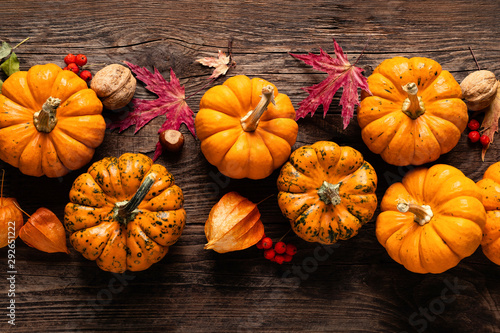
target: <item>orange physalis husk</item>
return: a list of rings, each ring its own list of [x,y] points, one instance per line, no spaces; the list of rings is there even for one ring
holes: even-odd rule
[[[221,198],[219,202],[212,207],[208,218],[205,224],[205,232],[208,242],[205,246],[205,249],[211,249],[219,253],[223,253],[245,249],[256,244],[264,236],[264,226],[260,219],[260,214],[257,205],[235,192],[229,192]]]
[[[42,207],[37,210],[28,220],[25,225],[21,228],[20,237],[26,244],[39,250],[48,253],[63,252],[68,254],[70,253],[67,247],[65,230],[61,222],[53,212],[48,209]]]
[[[5,171],[3,171],[0,192],[0,248],[6,247],[11,239],[16,239],[23,224],[23,217],[22,213],[18,207],[16,199],[12,198],[3,198],[3,183]],[[12,235],[12,227],[14,227],[14,235]]]
[[[0,248],[7,246],[10,239],[14,239],[18,237],[20,229],[23,225],[23,217],[21,211],[16,207],[17,201],[13,198],[5,198],[1,197],[0,200]],[[14,238],[12,238],[12,226],[14,226],[15,233]]]

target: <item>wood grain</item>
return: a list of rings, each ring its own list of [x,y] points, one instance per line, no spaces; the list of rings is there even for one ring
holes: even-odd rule
[[[224,255],[202,250],[205,240],[203,226],[210,209],[224,193],[234,189],[256,202],[276,191],[277,170],[269,178],[259,181],[226,179],[203,158],[198,141],[183,126],[186,142],[181,154],[165,154],[157,161],[169,169],[184,192],[188,219],[184,234],[163,260],[146,271],[117,276],[102,271],[73,250],[70,255],[42,253],[16,241],[16,327],[8,326],[5,314],[0,324],[0,331],[25,332],[303,332],[404,332],[500,332],[500,268],[486,259],[480,250],[446,273],[435,275],[411,274],[390,258],[376,240],[373,220],[355,238],[328,248],[304,242],[290,233],[284,238],[300,247],[291,264],[279,266],[264,259],[261,251],[254,248]],[[30,40],[16,50],[23,70],[40,63],[52,62],[62,65],[66,53],[86,53],[93,73],[106,64],[128,61],[150,68],[156,68],[167,78],[171,67],[186,88],[187,96],[204,86],[211,70],[194,62],[195,58],[214,55],[218,49],[226,50],[229,40],[233,39],[233,57],[237,64],[228,75],[244,74],[269,80],[290,97],[295,106],[308,95],[300,88],[319,83],[326,76],[291,57],[289,53],[319,52],[320,47],[333,55],[333,38],[338,41],[353,62],[364,52],[357,64],[366,68],[367,75],[383,60],[397,55],[430,57],[438,61],[460,81],[477,67],[468,48],[473,50],[480,66],[500,76],[499,1],[409,1],[395,0],[353,1],[209,1],[123,1],[4,1],[0,5],[2,24],[0,39],[14,44],[29,36]],[[379,200],[389,185],[400,180],[411,167],[388,166],[364,145],[355,119],[342,131],[338,93],[324,119],[321,107],[314,116],[299,120],[299,134],[294,148],[320,140],[329,140],[358,149],[375,168],[380,178],[377,193]],[[16,169],[0,161],[0,167],[6,170],[5,194],[16,197],[29,214],[42,205],[52,210],[62,219],[71,183],[86,167],[58,179],[36,178],[23,175]],[[93,161],[127,152],[141,152],[152,156],[162,119],[156,119],[134,135],[132,127],[122,133],[107,131],[104,142],[96,151]],[[495,143],[481,163],[479,147],[468,142],[464,132],[458,146],[435,162],[454,165],[477,182],[488,166],[500,159],[500,151]],[[290,229],[277,205],[276,196],[259,205],[268,236],[278,239]],[[139,83],[136,98],[156,99]],[[2,277],[2,309],[8,304],[6,279]],[[189,105],[196,113],[202,92],[187,100]],[[2,276],[6,273],[7,253],[2,249],[0,257]],[[104,116],[109,121],[121,114],[105,110]]]

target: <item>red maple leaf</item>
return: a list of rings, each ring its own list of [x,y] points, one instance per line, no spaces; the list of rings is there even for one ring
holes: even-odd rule
[[[185,101],[185,89],[181,85],[172,69],[170,71],[170,83],[165,80],[155,67],[154,74],[144,67],[141,67],[125,61],[125,64],[129,67],[139,80],[146,84],[146,89],[159,96],[156,100],[133,99],[134,110],[128,113],[126,117],[122,120],[111,124],[107,127],[111,129],[119,128],[119,133],[133,125],[136,125],[134,134],[153,119],[161,115],[165,115],[166,119],[158,132],[159,133],[167,129],[179,130],[182,123],[186,125],[194,137],[196,137],[194,126],[194,114]],[[162,147],[158,141],[155,153],[154,160],[162,154]]]
[[[306,55],[290,54],[294,57],[302,61],[316,69],[327,73],[328,77],[318,84],[303,89],[310,95],[299,103],[299,109],[297,110],[296,119],[304,118],[308,113],[312,116],[320,105],[323,105],[324,113],[325,118],[333,97],[339,88],[343,87],[342,96],[339,103],[342,107],[343,127],[347,127],[354,114],[354,107],[359,104],[358,87],[371,94],[367,82],[366,78],[362,75],[363,69],[350,64],[342,49],[333,38],[336,59],[334,59],[320,48],[320,56],[310,53]]]

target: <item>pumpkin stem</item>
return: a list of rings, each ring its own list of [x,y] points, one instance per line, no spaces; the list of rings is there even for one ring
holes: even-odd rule
[[[339,194],[339,190],[340,184],[332,184],[325,181],[324,180],[321,186],[318,190],[317,192],[320,199],[321,200],[326,204],[333,204],[334,206],[340,204],[341,200],[341,198]]]
[[[398,211],[403,213],[410,212],[414,214],[414,221],[418,223],[418,224],[422,226],[429,222],[433,218],[433,213],[431,207],[427,205],[420,205],[409,203],[404,202],[400,202],[397,206]]]
[[[411,82],[401,87],[409,95],[403,102],[402,108],[402,112],[406,114],[409,117],[414,120],[425,113],[425,106],[420,96],[417,96],[418,90],[418,86],[413,82]]]
[[[276,105],[274,98],[274,87],[270,85],[262,87],[262,92],[261,99],[255,108],[251,110],[240,120],[243,130],[249,132],[256,130],[260,119],[262,115],[267,109],[270,102]]]
[[[113,218],[117,221],[124,225],[125,225],[129,222],[134,220],[139,211],[137,208],[143,200],[151,188],[154,183],[156,179],[156,173],[151,173],[146,176],[134,195],[129,201],[125,201],[117,202],[113,210]]]
[[[34,113],[33,117],[34,125],[39,132],[50,133],[57,124],[56,111],[60,104],[61,100],[57,98],[49,97],[45,102],[42,107],[40,111]]]

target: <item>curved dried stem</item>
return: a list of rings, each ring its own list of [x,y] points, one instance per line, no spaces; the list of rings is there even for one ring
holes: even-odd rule
[[[21,208],[19,206],[16,202],[17,201],[13,201],[13,203],[16,207],[17,208],[26,215],[30,218],[31,218],[31,215],[26,212]]]

